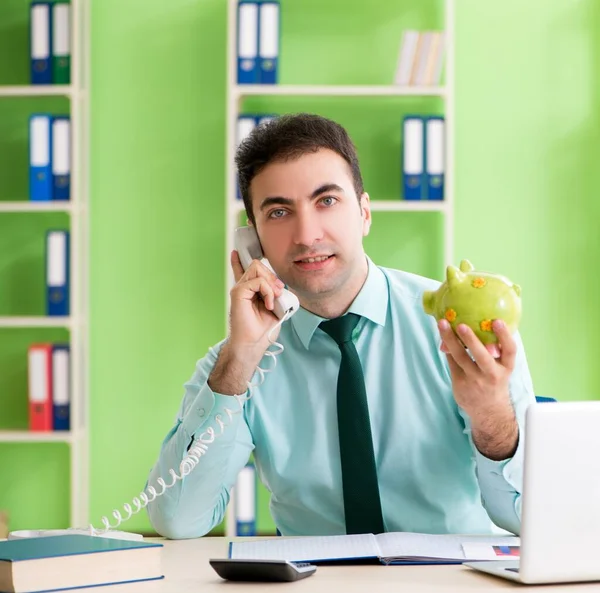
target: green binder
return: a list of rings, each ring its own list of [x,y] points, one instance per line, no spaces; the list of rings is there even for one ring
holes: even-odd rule
[[[52,42],[52,52],[53,84],[70,84],[70,73],[71,57],[70,44],[71,40],[70,13],[71,5],[67,2],[54,2],[52,9],[52,25],[53,29]]]

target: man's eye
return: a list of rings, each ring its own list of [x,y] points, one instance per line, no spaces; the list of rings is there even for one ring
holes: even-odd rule
[[[333,205],[337,200],[335,197],[331,196],[325,196],[321,201],[324,205],[329,206]]]
[[[285,210],[281,209],[278,209],[273,211],[269,214],[269,218],[280,218],[284,216],[285,214]]]

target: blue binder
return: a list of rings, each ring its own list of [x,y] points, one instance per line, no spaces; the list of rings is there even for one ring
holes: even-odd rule
[[[30,53],[30,70],[31,84],[35,85],[42,84],[52,84],[52,54],[51,50],[52,44],[52,2],[31,2],[30,7],[29,47]]]
[[[236,536],[256,536],[256,470],[253,462],[249,461],[239,474],[236,483],[235,505],[236,527]]]
[[[259,82],[262,84],[276,84],[278,80],[279,50],[280,46],[280,4],[278,0],[261,0],[259,8],[259,19],[258,34],[259,42],[258,46],[259,64]]]
[[[237,28],[237,76],[238,84],[257,84],[259,80],[258,55],[258,35],[259,3],[255,1],[245,0],[238,1]]]
[[[403,192],[405,200],[421,200],[424,196],[424,176],[425,144],[424,140],[425,130],[425,123],[423,117],[416,115],[406,115],[403,120],[402,151]]]
[[[52,156],[51,160],[52,164],[52,183],[53,189],[52,200],[70,200],[70,159],[71,149],[70,116],[55,116],[52,121]]]
[[[445,146],[445,120],[443,116],[431,116],[426,119],[425,138],[426,149],[425,170],[425,176],[428,200],[444,200]]]
[[[70,381],[70,344],[52,344],[52,390],[53,412],[53,430],[70,430],[70,402],[71,398]]]
[[[46,300],[47,316],[68,316],[70,308],[70,292],[69,288],[70,278],[70,234],[68,230],[50,230],[46,231],[45,270]]]
[[[51,164],[52,142],[52,116],[48,114],[40,114],[32,114],[29,119],[29,197],[31,201],[50,201],[52,198],[52,175]]]

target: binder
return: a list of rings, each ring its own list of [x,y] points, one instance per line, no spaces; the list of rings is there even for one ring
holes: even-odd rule
[[[403,125],[403,152],[402,156],[403,168],[403,187],[404,199],[409,200],[419,200],[423,198],[424,188],[424,120],[421,116],[409,115],[404,118]]]
[[[241,470],[236,481],[235,509],[236,525],[236,536],[252,536],[256,535],[256,472],[254,464],[249,461],[246,466]]]
[[[257,118],[257,125],[260,125],[264,123],[267,123],[277,117],[276,115],[262,115]]]
[[[49,230],[46,234],[46,307],[48,316],[68,316],[70,307],[69,288],[70,273],[69,256],[70,251],[69,230]]]
[[[29,429],[36,432],[52,430],[53,413],[52,408],[52,364],[51,360],[52,348],[51,344],[37,343],[30,346],[28,350],[28,395]]]
[[[259,5],[257,1],[240,0],[238,4],[237,39],[237,74],[238,84],[257,84],[259,81],[258,58],[258,17]]]
[[[70,116],[57,116],[52,119],[52,129],[51,133],[52,145],[51,168],[52,166],[52,183],[53,189],[52,200],[70,200],[70,155],[71,149]]]
[[[252,131],[257,123],[257,116],[250,114],[240,114],[238,116],[236,134],[236,149],[240,144]],[[242,196],[240,191],[239,184],[236,177],[236,195],[238,200],[242,200]]]
[[[52,82],[55,84],[70,84],[70,65],[71,61],[70,40],[70,4],[63,2],[55,2],[52,7]]]
[[[427,200],[444,200],[445,147],[445,121],[443,116],[432,116],[427,118],[426,125],[425,141],[426,147],[426,172]]]
[[[30,55],[30,72],[31,84],[36,85],[41,84],[43,85],[52,84],[52,59],[51,54],[52,32],[52,25],[51,2],[31,2],[30,7],[29,45]]]
[[[52,349],[52,413],[53,418],[52,425],[54,430],[69,430],[70,426],[70,403],[71,399],[70,388],[70,348],[69,344],[53,344]]]
[[[51,145],[51,123],[52,117],[48,114],[32,114],[29,119],[29,196],[31,201],[50,201],[52,197]]]
[[[262,84],[276,84],[278,80],[279,48],[280,44],[280,6],[279,1],[271,0],[263,0],[260,4],[258,33],[259,31],[259,82]]]

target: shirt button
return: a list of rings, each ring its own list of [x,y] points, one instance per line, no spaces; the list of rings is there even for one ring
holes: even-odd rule
[[[198,408],[198,413],[200,417],[204,417],[205,413],[205,409],[204,408],[200,408],[199,410]]]

